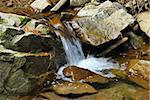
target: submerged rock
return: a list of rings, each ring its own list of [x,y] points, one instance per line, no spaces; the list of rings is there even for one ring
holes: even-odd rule
[[[150,89],[150,84],[149,86],[150,79],[149,75],[150,77],[150,61],[144,60],[139,60],[135,59],[130,61],[129,62],[127,70],[126,68],[127,74],[129,76],[127,76],[129,80],[134,82],[139,85],[147,89]]]
[[[80,10],[77,15],[79,16],[79,18],[75,18],[74,21],[68,22],[67,26],[68,25],[71,24],[73,28],[76,33],[77,36],[83,41],[87,43],[91,44],[95,46],[97,46],[104,43],[109,41],[113,39],[116,39],[121,33],[119,32],[128,26],[128,25],[133,23],[134,22],[134,18],[124,10],[124,8],[118,4],[116,6],[116,4],[109,1],[107,1],[99,5],[92,5],[94,4],[87,5]]]

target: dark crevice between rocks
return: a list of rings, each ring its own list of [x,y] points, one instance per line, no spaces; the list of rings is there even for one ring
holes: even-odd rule
[[[62,97],[64,97],[70,99],[75,99],[88,95],[96,94],[94,93],[84,93],[82,94],[68,94],[68,95],[56,94]]]
[[[52,44],[50,43],[53,43],[51,39],[44,39],[43,37],[32,35],[28,36],[26,36],[24,37],[11,48],[9,46],[6,48],[11,49],[16,51],[25,52],[47,52],[51,50],[52,50]]]
[[[123,37],[119,36],[118,38],[105,43],[98,46],[94,46],[83,43],[83,50],[85,53],[85,55],[90,54],[91,54],[97,57],[102,57],[100,56],[101,52],[102,52],[107,49],[110,45],[114,44]],[[129,49],[129,45],[125,43],[128,43],[127,42],[123,43],[122,45],[120,45],[112,50],[112,51],[107,54],[103,56],[107,57],[111,57],[113,55],[114,57],[117,52],[118,55],[120,52],[124,52],[128,50]],[[114,51],[116,51],[116,53],[115,54],[111,52]],[[89,48],[91,49],[88,49]]]

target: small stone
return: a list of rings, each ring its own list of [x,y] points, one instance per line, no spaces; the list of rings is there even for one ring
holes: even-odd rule
[[[42,12],[46,7],[51,6],[51,5],[48,0],[41,0],[43,1],[40,0],[36,0],[30,5],[34,10]]]
[[[53,11],[57,11],[68,1],[66,0],[61,0],[50,10]]]

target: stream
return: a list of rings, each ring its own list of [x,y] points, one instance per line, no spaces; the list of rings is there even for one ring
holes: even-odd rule
[[[69,66],[72,66],[73,65],[80,68],[86,69],[97,74],[99,74],[103,75],[107,77],[113,77],[115,76],[110,73],[105,75],[101,72],[101,71],[110,69],[115,68],[115,69],[119,67],[119,65],[112,62],[110,58],[106,58],[102,57],[101,58],[97,58],[92,55],[87,55],[87,56],[86,58],[83,52],[81,43],[78,38],[74,37],[66,37],[60,36],[62,43],[66,56],[67,64],[60,68],[58,72],[59,77],[65,77],[61,74],[63,74],[63,69]]]

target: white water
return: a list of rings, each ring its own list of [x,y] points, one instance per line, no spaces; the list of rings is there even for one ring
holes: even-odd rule
[[[71,64],[75,65],[79,64],[77,63],[79,62],[84,59],[85,59],[81,45],[79,40],[72,37],[71,38],[67,38],[61,37],[61,39],[66,55],[67,63],[71,65]]]
[[[86,69],[98,74],[101,74],[102,76],[102,72],[100,71],[107,69],[118,68],[119,65],[117,64],[115,64],[107,58],[97,58],[93,56],[88,56],[85,58],[82,48],[81,44],[78,38],[71,37],[67,38],[63,37],[58,33],[60,36],[66,55],[67,64],[60,68],[57,74],[58,74],[58,78],[61,78],[65,80],[69,80],[63,75],[63,72],[64,68],[65,68],[71,65],[75,65],[77,67]],[[67,25],[66,26],[67,28],[70,33],[74,32],[73,31],[71,27]],[[106,75],[109,77],[113,77],[112,75],[108,74]],[[106,76],[105,74],[104,76]]]
[[[64,77],[63,73],[63,69],[71,65],[75,65],[77,67],[86,69],[98,74],[100,74],[104,76],[111,77],[115,77],[111,74],[107,74],[107,75],[102,74],[101,70],[102,71],[103,70],[115,68],[118,68],[119,65],[118,64],[114,64],[113,62],[108,59],[110,58],[97,58],[93,56],[90,56],[90,55],[85,58],[84,54],[82,50],[82,47],[79,40],[74,38],[68,38],[70,39],[62,37],[61,36],[61,40],[66,54],[67,64],[59,69],[58,74],[58,78],[63,78],[65,80],[69,80],[68,78]]]
[[[82,60],[78,62],[77,66],[81,68],[87,69],[95,73],[99,74],[100,72],[101,71],[107,69],[111,69],[115,67],[118,67],[118,65],[113,63],[112,61],[108,61],[111,59],[107,58],[104,58],[100,57],[102,58],[97,58],[93,56],[88,56],[87,58]]]

